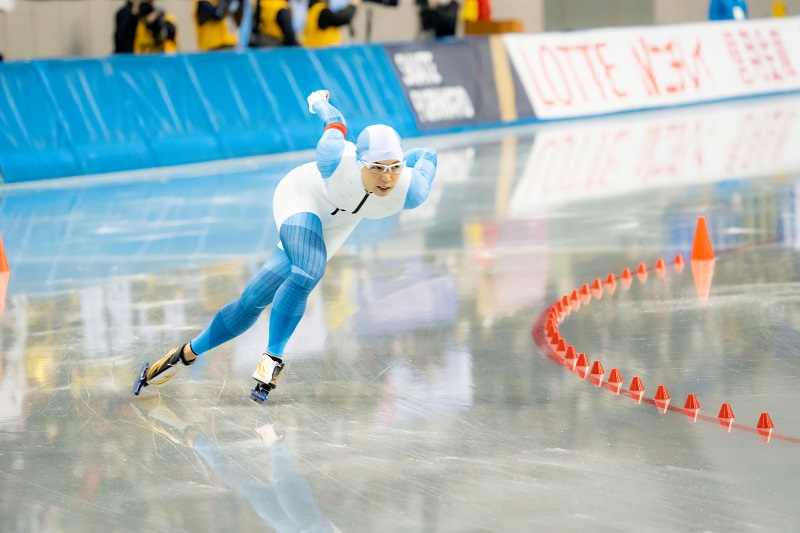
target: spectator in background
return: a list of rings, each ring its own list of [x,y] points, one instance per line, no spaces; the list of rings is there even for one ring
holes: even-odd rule
[[[747,5],[745,0],[711,0],[709,6],[709,20],[744,20],[748,18]]]
[[[432,33],[436,38],[453,37],[456,33],[459,7],[459,3],[455,0],[416,0],[420,10],[420,19],[423,32]]]
[[[302,41],[302,37],[301,37],[305,30],[305,26],[307,22],[308,4],[308,0],[289,0],[292,12],[293,25],[296,35],[298,35],[298,40]]]
[[[133,53],[135,35],[138,22],[138,12],[140,0],[129,0],[116,12],[115,19],[114,46],[114,53]]]
[[[472,22],[479,21],[491,21],[491,0],[464,0],[461,14],[461,18],[466,21]]]
[[[478,10],[478,15],[477,19],[483,21],[488,21],[492,19],[492,9],[491,0],[477,0]]]
[[[143,0],[139,3],[138,20],[135,34],[133,51],[137,54],[162,53],[173,53],[178,50],[176,21],[173,15],[155,7],[151,0]]]
[[[361,0],[351,0],[340,8],[334,0],[310,0],[306,24],[304,44],[308,47],[322,47],[342,44],[340,28],[350,24]]]
[[[285,46],[299,46],[292,23],[292,10],[288,0],[257,0],[253,16],[253,26],[249,46],[255,48]]]
[[[230,49],[235,47],[238,43],[238,37],[236,30],[242,22],[243,12],[243,3],[238,0],[197,0],[195,14],[196,29],[199,49],[203,51]]]

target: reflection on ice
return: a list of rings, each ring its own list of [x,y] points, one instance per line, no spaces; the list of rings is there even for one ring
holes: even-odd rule
[[[136,412],[154,432],[172,441],[177,445],[189,448],[209,467],[211,474],[217,477],[241,498],[248,501],[257,515],[270,527],[277,531],[333,532],[338,530],[323,514],[315,501],[311,488],[293,457],[289,447],[270,423],[251,428],[252,437],[245,441],[223,444],[197,427],[185,421],[164,405],[157,405],[144,414],[137,406],[133,406]]]
[[[710,183],[721,180],[800,171],[800,155],[794,147],[800,142],[800,102],[788,99],[745,102],[729,105],[682,109],[574,123],[562,123],[544,128],[538,134],[514,193],[512,211],[522,216],[570,201],[589,199],[596,202],[606,197],[637,191]]]

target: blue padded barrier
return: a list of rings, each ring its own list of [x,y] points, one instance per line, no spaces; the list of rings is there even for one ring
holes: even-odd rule
[[[155,165],[162,166],[213,160],[228,156],[222,149],[212,127],[212,118],[199,86],[189,74],[185,55],[157,55],[152,57],[130,56],[118,56],[111,58],[113,75],[118,78],[121,88],[119,97],[135,118],[141,135],[148,141]]]
[[[279,104],[271,94],[271,88],[266,84],[252,60],[253,54],[223,52],[212,54],[202,54],[186,56],[188,71],[200,88],[206,111],[211,119],[211,124],[221,149],[229,157],[249,156],[284,151],[290,147],[278,113]]]
[[[7,180],[15,176],[25,179],[35,179],[80,173],[81,169],[65,130],[65,123],[54,106],[40,72],[34,63],[0,63],[0,133],[0,173],[6,176]]]
[[[99,59],[49,60],[0,64],[0,171],[6,183],[207,161],[314,148],[321,130],[319,121],[308,112],[305,98],[311,91],[326,87],[332,94],[332,102],[346,115],[351,139],[366,125],[378,122],[389,123],[405,136],[417,134],[415,123],[383,47],[368,45],[314,50],[300,48],[216,53],[143,56],[117,56]]]
[[[34,63],[42,73],[50,94],[68,133],[68,137],[77,155],[81,173],[89,174],[132,169],[155,165],[150,148],[138,126],[135,111],[125,97],[112,95],[120,95],[122,90],[118,77],[113,75],[112,65],[106,60],[51,60]]]

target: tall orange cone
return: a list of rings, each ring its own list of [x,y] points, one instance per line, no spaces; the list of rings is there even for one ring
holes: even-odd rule
[[[705,217],[699,216],[697,222],[693,246],[691,254],[691,260],[711,260],[715,259],[715,255],[713,249],[706,222]]]
[[[705,218],[698,217],[691,258],[692,271],[696,287],[698,298],[702,301],[708,300],[714,271],[715,257]]]
[[[1,234],[0,236],[0,313],[3,313],[5,309],[5,303],[8,283],[10,275],[10,269],[3,243]]]

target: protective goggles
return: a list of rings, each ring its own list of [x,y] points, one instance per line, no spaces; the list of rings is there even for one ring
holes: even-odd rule
[[[395,174],[401,172],[405,165],[405,161],[402,161],[388,165],[384,165],[379,163],[368,163],[362,160],[361,159],[361,164],[366,167],[369,172],[375,174],[384,174],[382,173]]]

